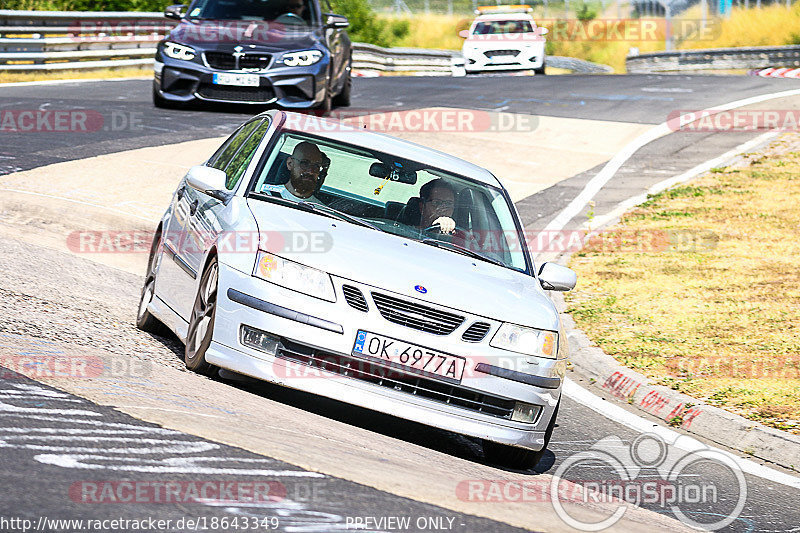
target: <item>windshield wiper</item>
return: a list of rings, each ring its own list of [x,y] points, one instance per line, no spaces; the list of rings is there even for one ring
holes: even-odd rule
[[[279,204],[328,217],[348,222],[379,231],[384,231],[376,226],[359,218],[327,206],[323,204],[316,204],[311,202],[297,201],[261,192],[252,191],[250,195],[262,200]]]
[[[447,249],[453,251],[500,266],[507,267],[504,263],[498,260],[486,256],[462,246],[453,243],[430,238],[424,238],[420,242],[440,248]]]

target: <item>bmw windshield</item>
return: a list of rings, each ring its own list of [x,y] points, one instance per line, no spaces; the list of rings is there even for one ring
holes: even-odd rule
[[[398,158],[388,154],[294,133],[282,133],[256,178],[251,183],[248,197],[295,207],[324,216],[346,219],[404,238],[411,239],[528,273],[526,257],[517,224],[507,196],[501,189],[477,181],[429,167],[422,163]]]
[[[308,0],[199,0],[192,5],[187,17],[195,19],[260,21],[275,21],[288,24],[309,24],[313,22],[314,12]]]

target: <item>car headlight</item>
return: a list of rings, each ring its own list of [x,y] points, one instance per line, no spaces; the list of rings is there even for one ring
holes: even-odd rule
[[[509,323],[503,323],[490,342],[491,346],[502,349],[537,357],[556,359],[557,355],[558,336],[556,332],[525,327]]]
[[[257,277],[289,289],[332,302],[336,301],[335,293],[330,275],[323,271],[288,260],[267,252],[259,250],[253,275]]]
[[[308,50],[305,51],[285,53],[282,57],[282,63],[287,66],[293,67],[294,66],[309,66],[321,60],[323,54],[320,50]]]
[[[196,55],[196,51],[191,47],[170,42],[165,42],[163,50],[164,54],[171,58],[188,61],[193,59]]]

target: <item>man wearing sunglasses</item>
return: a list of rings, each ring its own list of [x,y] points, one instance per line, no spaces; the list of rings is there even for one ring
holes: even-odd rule
[[[290,176],[285,188],[290,194],[289,198],[322,203],[313,195],[318,191],[325,179],[330,161],[317,145],[306,141],[296,144],[291,156],[286,159],[285,164]]]

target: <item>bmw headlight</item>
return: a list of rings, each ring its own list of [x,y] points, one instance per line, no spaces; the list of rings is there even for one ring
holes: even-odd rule
[[[293,52],[285,53],[282,57],[282,62],[284,65],[292,67],[297,66],[308,66],[320,61],[324,54],[318,50],[306,50],[308,51]]]
[[[326,272],[294,262],[264,251],[259,250],[253,276],[257,277],[289,289],[332,302],[336,301],[335,294],[331,278]]]
[[[525,327],[509,323],[503,323],[490,342],[491,346],[502,349],[537,357],[556,359],[558,346],[558,336],[556,332]]]
[[[169,57],[175,59],[190,61],[196,56],[196,51],[191,47],[171,42],[165,42],[164,44],[163,53]]]

